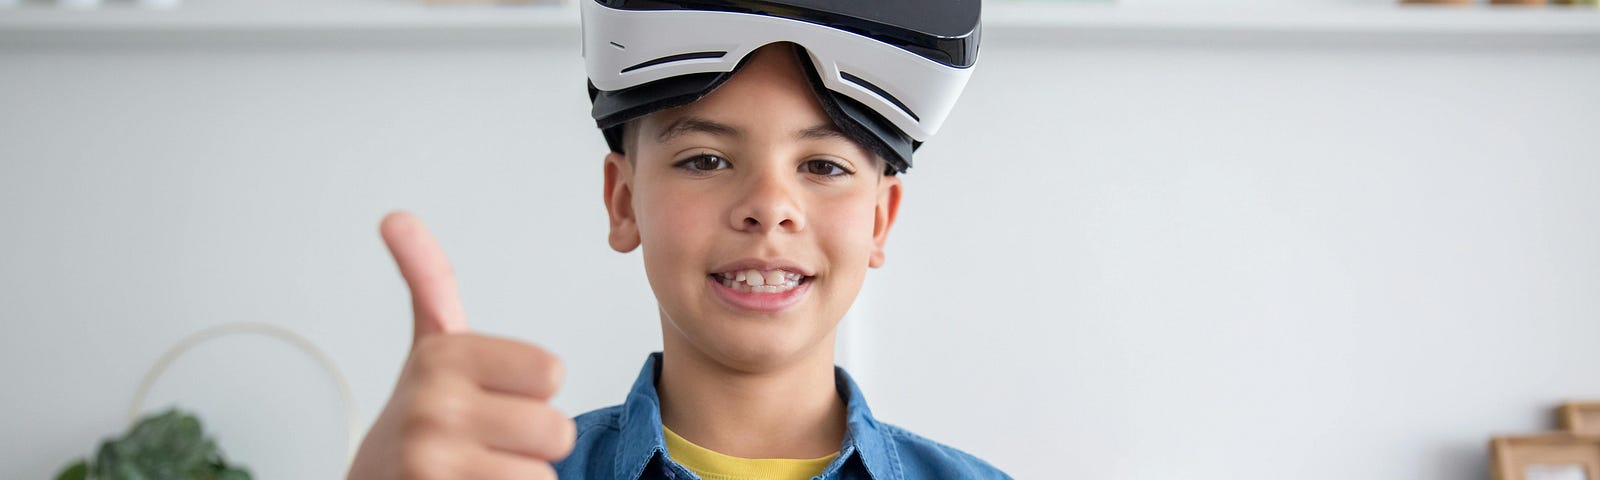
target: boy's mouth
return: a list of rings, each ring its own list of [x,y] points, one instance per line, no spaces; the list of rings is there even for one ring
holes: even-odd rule
[[[745,269],[710,274],[711,279],[725,287],[741,293],[783,293],[794,289],[810,281],[813,277],[782,269],[768,270]]]

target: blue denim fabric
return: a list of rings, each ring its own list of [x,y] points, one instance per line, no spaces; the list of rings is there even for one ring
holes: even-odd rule
[[[567,458],[554,466],[563,480],[643,480],[699,480],[698,476],[671,460],[665,446],[655,383],[660,371],[661,353],[649,355],[624,404],[595,410],[576,417],[577,435],[575,448]],[[836,368],[836,387],[847,408],[847,432],[837,456],[815,480],[1006,479],[1012,478],[983,461],[956,449],[921,437],[895,426],[874,420],[858,387],[843,369]]]

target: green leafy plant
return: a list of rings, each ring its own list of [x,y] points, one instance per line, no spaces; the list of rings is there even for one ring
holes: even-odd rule
[[[175,409],[169,410],[145,417],[122,438],[103,440],[92,462],[83,458],[68,466],[56,476],[56,480],[251,480],[251,474],[242,466],[228,464],[215,442],[204,434],[199,420],[194,416]]]

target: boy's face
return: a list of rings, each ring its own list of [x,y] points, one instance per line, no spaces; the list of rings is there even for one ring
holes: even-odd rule
[[[883,175],[884,165],[867,150],[839,132],[819,104],[791,47],[776,45],[758,50],[733,77],[704,98],[689,105],[648,115],[630,126],[629,157],[611,153],[605,163],[606,204],[611,220],[610,244],[623,253],[642,245],[647,277],[660,305],[666,345],[688,346],[730,368],[753,373],[789,364],[804,356],[831,353],[834,329],[860,290],[867,268],[882,265],[884,243],[897,211],[901,188],[899,178]]]

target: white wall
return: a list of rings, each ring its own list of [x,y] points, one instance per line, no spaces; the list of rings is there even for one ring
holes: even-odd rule
[[[1129,37],[1035,39],[991,30],[981,69],[945,131],[919,155],[885,269],[875,272],[848,323],[850,363],[879,416],[985,457],[1020,478],[1157,478],[1456,479],[1484,477],[1488,435],[1553,428],[1547,409],[1566,397],[1600,396],[1600,153],[1600,47],[1473,47],[1323,40],[1275,45],[1202,36],[1150,41]],[[394,207],[416,210],[437,232],[457,267],[471,318],[477,329],[543,343],[567,359],[570,381],[556,403],[572,413],[619,402],[646,352],[659,347],[652,303],[637,257],[608,250],[598,184],[602,143],[587,118],[580,60],[571,41],[546,46],[506,47],[476,42],[357,44],[11,46],[0,49],[0,397],[0,469],[7,478],[42,478],[120,428],[139,377],[175,341],[206,326],[241,321],[279,324],[312,338],[349,375],[363,427],[384,403],[410,335],[406,292],[375,233],[379,216]],[[304,355],[262,338],[227,337],[183,356],[152,393],[152,404],[179,401],[202,412],[228,452],[267,479],[340,476],[345,438],[334,384]]]
[[[932,144],[909,181],[908,210],[893,243],[889,266],[871,283],[872,384],[884,415],[979,452],[1029,478],[1177,478],[1484,479],[1488,434],[1553,428],[1547,409],[1564,398],[1600,395],[1600,220],[1599,51],[1472,50],[1451,48],[1230,47],[1089,45],[1056,49],[993,49],[941,142]]]

